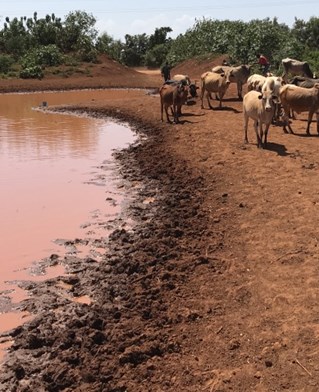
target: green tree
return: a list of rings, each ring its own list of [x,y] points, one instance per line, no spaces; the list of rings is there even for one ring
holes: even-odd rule
[[[307,49],[319,50],[319,18],[315,17],[311,17],[308,22],[304,22],[304,21],[296,18],[294,25],[292,29],[292,32],[301,44],[307,47]]]
[[[69,13],[63,23],[63,28],[59,32],[57,39],[57,43],[60,48],[65,52],[78,51],[84,44],[87,51],[88,46],[90,50],[94,48],[95,41],[97,36],[98,31],[94,28],[96,20],[92,14],[89,14],[83,11],[75,11]]]
[[[122,51],[124,48],[124,46],[120,40],[114,40],[111,36],[106,33],[104,33],[98,37],[95,46],[99,53],[105,53],[109,55],[112,58],[118,61],[121,61],[121,55]]]
[[[149,37],[145,34],[133,35],[125,34],[125,42],[123,46],[121,58],[123,63],[129,66],[139,66],[144,64],[144,58],[147,50],[149,46]]]
[[[158,67],[166,61],[167,55],[169,51],[169,46],[166,44],[158,44],[151,49],[146,52],[145,59],[145,65],[149,67]]]
[[[26,27],[25,22],[26,18],[22,17],[19,19],[16,17],[11,20],[7,17],[6,17],[3,30],[1,36],[1,46],[4,53],[12,54],[16,60],[27,51],[30,45],[30,36]]]
[[[149,48],[151,49],[158,45],[161,45],[167,43],[170,39],[167,38],[167,34],[173,31],[170,27],[162,27],[160,28],[156,28],[154,34],[151,34],[149,38]]]
[[[48,15],[44,18],[38,19],[35,11],[33,18],[28,18],[26,21],[27,28],[31,37],[31,41],[34,46],[49,45],[53,45],[57,43],[57,37],[59,33],[62,29],[62,25],[61,18],[56,18],[54,14]]]

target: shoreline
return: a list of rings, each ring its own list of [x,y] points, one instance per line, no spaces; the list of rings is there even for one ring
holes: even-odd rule
[[[133,128],[144,127],[136,133],[147,135],[144,141],[115,153],[115,160],[119,163],[121,175],[126,184],[139,183],[139,188],[137,197],[129,207],[129,214],[136,223],[132,231],[121,228],[114,230],[103,245],[108,250],[102,261],[82,260],[77,257],[66,257],[62,264],[67,266],[71,274],[40,283],[28,282],[23,286],[32,296],[20,305],[21,310],[37,314],[34,319],[9,333],[14,340],[0,377],[1,387],[11,391],[20,384],[20,372],[29,388],[39,390],[44,387],[48,390],[61,390],[70,386],[70,379],[75,388],[74,369],[69,367],[64,358],[66,354],[82,365],[75,371],[81,373],[90,367],[90,374],[84,374],[77,388],[85,382],[107,390],[120,387],[128,366],[132,367],[131,379],[136,378],[134,367],[146,363],[152,359],[160,361],[166,355],[173,355],[181,351],[178,337],[172,340],[169,333],[165,334],[166,343],[163,338],[163,328],[167,328],[173,322],[167,320],[167,308],[170,304],[164,296],[168,293],[179,291],[180,277],[176,275],[178,270],[176,257],[181,256],[186,250],[178,250],[178,239],[185,236],[186,227],[180,227],[177,205],[172,209],[164,203],[168,195],[180,204],[183,199],[180,194],[169,190],[176,179],[173,173],[164,173],[158,165],[148,167],[147,156],[156,149],[163,156],[162,136],[159,129],[154,129],[137,118],[113,108],[109,110],[75,106],[56,109],[60,111],[80,111],[90,115],[111,117],[116,120],[129,122]],[[77,303],[67,300],[57,288],[59,284],[69,285],[67,293],[75,297],[86,296],[93,299],[90,305]],[[94,372],[91,365],[101,367],[96,355],[96,350],[108,358],[108,376]],[[77,345],[79,339],[83,342],[88,335],[91,347],[79,352]],[[197,201],[195,206],[183,207],[183,213],[191,216],[186,218],[184,223],[193,218],[189,211],[199,207]],[[57,367],[64,373],[62,379],[55,379]],[[61,261],[51,256],[45,262],[57,264]],[[128,340],[127,336],[132,334],[131,323],[136,324],[136,331]],[[179,179],[179,191],[183,190],[182,185],[186,179]],[[50,361],[42,361],[40,366],[38,358],[49,357]],[[32,380],[31,375],[35,371],[39,380]],[[39,381],[47,377],[52,376],[48,382]],[[110,359],[110,352],[116,353],[114,358]],[[185,198],[189,204],[189,195]],[[183,277],[185,272],[179,272]]]

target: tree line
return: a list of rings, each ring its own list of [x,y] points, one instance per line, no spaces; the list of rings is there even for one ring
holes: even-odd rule
[[[137,66],[160,67],[166,60],[173,66],[180,62],[189,58],[226,54],[232,64],[256,64],[256,55],[262,53],[269,58],[274,72],[279,71],[282,58],[289,57],[308,61],[314,71],[319,70],[319,18],[312,17],[307,21],[296,18],[292,28],[273,19],[266,18],[262,20],[256,19],[249,22],[224,20],[202,19],[198,20],[183,34],[178,35],[175,39],[168,37],[172,30],[169,26],[156,28],[153,34],[125,35],[124,42],[115,39],[106,32],[99,35],[95,27],[96,20],[93,15],[82,11],[72,11],[63,19],[52,14],[39,19],[36,12],[30,18],[24,17],[10,19],[6,16],[3,28],[0,32],[0,73],[4,76],[19,76],[25,78],[42,78],[45,67],[56,66],[63,64],[72,66],[80,62],[97,62],[100,54],[105,54],[127,66]]]

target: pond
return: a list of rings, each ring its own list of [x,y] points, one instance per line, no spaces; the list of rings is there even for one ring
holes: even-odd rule
[[[88,117],[44,112],[35,109],[44,103],[49,106],[53,105],[74,104],[107,97],[110,93],[104,90],[63,92],[46,92],[27,94],[0,94],[0,184],[1,188],[0,233],[1,252],[0,271],[0,294],[5,295],[9,294],[14,302],[23,299],[23,294],[12,281],[27,279],[43,279],[63,273],[63,268],[59,266],[53,268],[44,276],[30,276],[30,268],[33,262],[54,253],[60,254],[62,248],[53,241],[60,238],[67,239],[82,238],[88,229],[85,223],[91,221],[92,217],[113,216],[119,212],[124,195],[119,192],[114,176],[112,156],[113,150],[123,148],[134,141],[134,134],[127,124],[119,124],[109,119],[97,119]],[[13,327],[21,321],[18,317],[6,317],[4,304],[0,303],[0,332]],[[101,164],[110,168],[105,173],[108,179],[101,181]]]

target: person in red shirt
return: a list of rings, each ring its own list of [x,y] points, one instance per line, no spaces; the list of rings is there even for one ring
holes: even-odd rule
[[[258,63],[261,67],[263,75],[266,76],[270,66],[268,59],[262,54],[261,54],[257,56],[258,58]]]

